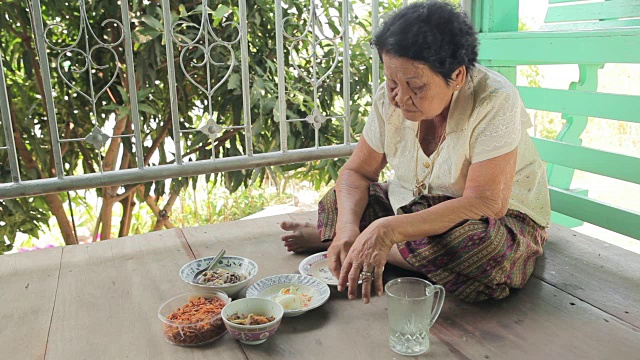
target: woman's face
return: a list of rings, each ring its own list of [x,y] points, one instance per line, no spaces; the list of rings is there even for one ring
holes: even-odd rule
[[[387,92],[391,104],[401,109],[405,118],[411,121],[417,121],[432,119],[441,114],[450,104],[454,92],[463,86],[466,75],[466,71],[464,66],[457,69],[453,75],[453,80],[450,84],[426,65],[416,61],[383,53],[384,74],[386,78]]]

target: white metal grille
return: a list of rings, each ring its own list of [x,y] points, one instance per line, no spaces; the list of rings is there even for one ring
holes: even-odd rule
[[[233,39],[221,39],[216,33],[208,16],[202,16],[202,21],[198,24],[172,20],[169,0],[161,0],[167,59],[173,59],[176,54],[178,62],[168,61],[167,66],[173,136],[175,147],[175,163],[151,167],[144,166],[139,106],[135,83],[135,65],[133,51],[129,1],[121,1],[121,19],[109,19],[101,24],[94,24],[86,9],[87,0],[70,1],[69,6],[78,6],[81,18],[78,38],[67,44],[54,44],[48,40],[46,33],[64,28],[64,23],[49,23],[45,28],[40,0],[31,0],[30,10],[33,32],[43,80],[52,153],[57,177],[37,180],[21,181],[8,102],[21,100],[8,98],[0,53],[0,111],[6,144],[0,150],[8,152],[12,182],[0,184],[0,198],[10,198],[65,191],[141,182],[290,163],[349,156],[355,147],[351,140],[349,106],[351,98],[349,60],[350,40],[350,1],[343,0],[329,13],[325,13],[317,0],[308,0],[306,23],[297,35],[286,33],[285,22],[297,20],[281,0],[275,1],[278,86],[277,91],[278,120],[280,131],[280,151],[254,154],[253,145],[250,90],[249,47],[247,29],[247,0],[238,1],[238,20],[221,24],[237,29],[237,37]],[[98,151],[116,137],[128,137],[133,145],[138,168],[105,172],[100,162],[98,172],[79,175],[65,176],[61,145],[67,142],[83,142],[91,145]],[[96,59],[99,52],[117,57],[114,49],[124,52],[126,75],[129,87],[128,97],[133,133],[114,136],[106,134],[98,123],[98,108],[103,105],[100,98],[116,79],[118,69],[108,69]],[[64,100],[51,89],[52,71],[58,71],[56,79],[61,79],[78,95],[89,101],[93,107],[91,117],[95,127],[84,138],[63,138],[59,133],[55,102]],[[201,132],[214,141],[224,130],[237,129],[243,131],[246,142],[245,153],[240,156],[202,160],[191,162],[183,160],[181,139],[188,132]],[[210,97],[229,79],[236,65],[239,65],[243,102],[243,125],[229,127],[216,123]],[[206,124],[196,128],[186,128],[180,121],[175,76],[179,72],[197,88],[208,105],[205,109]],[[291,118],[287,116],[285,72],[295,71],[299,79],[307,83],[313,94],[314,107],[305,118]],[[342,113],[330,113],[319,105],[318,92],[326,78],[339,79],[342,75],[344,107]],[[302,149],[290,149],[286,142],[291,122],[301,122],[315,130],[315,147]],[[343,143],[329,146],[319,146],[318,131],[327,120],[341,121],[344,127]],[[301,43],[311,44],[304,60],[306,67],[299,67],[294,60],[292,69],[285,67],[285,46],[291,50]],[[111,27],[120,34],[114,41],[108,42],[96,36],[93,29],[97,26]],[[94,73],[103,70],[113,70],[113,77],[107,84],[97,85],[92,78]],[[229,54],[228,61],[218,62],[210,55],[213,48],[225,48]],[[202,61],[195,64],[185,62],[185,54],[195,49],[203,53]],[[222,80],[213,85],[210,73],[214,67],[229,69]],[[89,77],[89,89],[77,88],[70,73]],[[206,69],[207,79],[196,79],[190,76],[189,65]],[[373,89],[377,88],[379,76],[377,56],[374,51]],[[198,29],[197,36],[191,39],[180,34],[184,28]],[[378,23],[378,1],[374,0],[372,6],[373,24]],[[54,57],[58,64],[76,62],[67,68],[59,66],[52,70],[49,62]],[[341,29],[339,33],[328,32],[326,22],[332,22]],[[321,62],[330,63],[329,71],[320,72],[317,65]],[[201,0],[202,9],[210,9],[212,5],[209,0]],[[343,71],[341,75],[335,72],[341,62]],[[241,59],[236,59],[235,52],[240,49]]]

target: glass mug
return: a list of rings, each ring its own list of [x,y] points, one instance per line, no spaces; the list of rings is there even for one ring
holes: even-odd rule
[[[392,280],[384,286],[388,301],[388,314],[390,329],[390,335],[389,340],[391,349],[398,354],[411,356],[421,354],[429,350],[429,330],[439,316],[445,297],[445,292],[443,287],[439,285],[434,285],[427,281],[419,278],[405,277]],[[433,307],[434,297],[437,292],[437,303]]]

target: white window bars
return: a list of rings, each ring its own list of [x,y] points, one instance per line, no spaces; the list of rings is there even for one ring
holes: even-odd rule
[[[202,22],[196,24],[172,18],[169,0],[162,0],[163,35],[165,40],[167,58],[172,60],[177,53],[177,63],[167,61],[171,116],[176,163],[156,166],[144,166],[144,161],[132,37],[129,1],[121,1],[121,19],[111,19],[99,24],[93,24],[86,8],[87,0],[80,0],[68,6],[79,6],[80,26],[77,39],[62,45],[52,43],[47,36],[48,32],[59,30],[65,26],[58,22],[45,25],[40,0],[32,0],[29,9],[43,82],[52,153],[57,178],[21,181],[18,157],[13,137],[10,101],[22,101],[18,98],[9,99],[0,55],[0,111],[6,144],[0,150],[8,152],[12,182],[0,184],[0,199],[38,195],[47,193],[144,182],[179,177],[349,156],[356,145],[351,143],[350,106],[351,97],[349,55],[351,41],[349,30],[351,5],[349,1],[336,2],[336,7],[327,13],[318,0],[307,0],[306,24],[295,35],[288,33],[284,25],[288,22],[300,22],[300,14],[288,13],[291,7],[280,0],[275,1],[275,32],[277,52],[277,120],[280,131],[280,151],[254,154],[252,123],[258,119],[251,119],[249,51],[246,0],[238,1],[237,21],[220,24],[236,28],[239,33],[235,39],[222,39],[215,33],[210,15],[202,16]],[[132,134],[108,135],[99,124],[97,108],[104,104],[100,98],[114,82],[118,69],[113,69],[113,78],[105,84],[97,85],[92,76],[110,65],[102,65],[95,55],[100,52],[117,58],[114,48],[124,53],[126,77],[128,81],[128,101],[133,129]],[[66,176],[60,145],[70,141],[91,144],[98,152],[113,138],[128,138],[134,146],[137,168],[104,172],[100,161],[98,172]],[[84,98],[92,104],[93,110],[90,116],[94,124],[93,129],[81,138],[60,138],[55,101],[66,101],[62,97],[70,94],[55,94],[51,85],[51,71],[58,71],[58,78],[65,82],[76,95]],[[223,131],[230,129],[243,130],[246,143],[244,155],[193,161],[183,161],[181,138],[188,132],[201,132],[214,141]],[[241,78],[243,125],[226,126],[216,123],[211,97],[232,75]],[[177,71],[200,91],[204,104],[206,124],[195,128],[187,128],[180,122],[176,81]],[[314,105],[305,118],[291,118],[287,116],[287,86],[284,75],[288,71],[294,71],[299,81],[305,81],[313,93],[312,100]],[[343,104],[342,113],[330,113],[321,107],[317,96],[321,87],[326,85],[328,77],[336,84],[342,80]],[[291,122],[299,122],[313,127],[315,134],[315,148],[290,149],[287,140]],[[341,121],[344,128],[343,143],[329,146],[319,146],[318,131],[328,119]],[[98,37],[93,30],[95,26],[112,27],[121,34],[110,42]],[[68,74],[81,74],[88,77],[89,89],[77,88]],[[206,85],[202,85],[203,79],[193,79],[187,69],[191,66],[206,68]],[[215,68],[228,68],[223,80],[213,85],[210,73]],[[195,50],[202,52],[203,60],[198,63],[187,63],[185,53]],[[304,59],[298,62],[287,58],[294,68],[285,67],[285,47]],[[50,67],[51,59],[56,59],[58,65],[73,58],[82,60],[71,69],[62,66]],[[373,52],[373,89],[377,88],[379,78],[377,53]],[[214,49],[229,51],[228,61],[217,61],[211,54]],[[378,0],[372,3],[373,31],[378,21]],[[184,28],[197,29],[197,36],[190,38],[180,34]],[[201,0],[203,14],[212,12],[210,0]],[[300,43],[307,44],[307,53],[292,51]],[[328,71],[320,72],[318,66],[321,61],[330,64]],[[335,22],[333,28],[341,28],[338,34],[331,32],[326,22]],[[334,71],[341,61],[343,70],[341,79]],[[234,56],[239,47],[241,56],[239,60]],[[238,64],[240,73],[231,73]]]

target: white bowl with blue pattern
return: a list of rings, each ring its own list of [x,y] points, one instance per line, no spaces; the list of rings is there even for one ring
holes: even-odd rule
[[[300,291],[313,297],[307,307],[296,310],[284,310],[284,317],[290,317],[297,316],[323,305],[330,298],[330,289],[325,283],[316,278],[304,275],[296,274],[283,274],[266,277],[260,280],[255,283],[248,288],[246,294],[246,298],[263,298],[273,300],[280,294],[280,290],[285,288],[294,287]]]
[[[241,291],[258,272],[258,265],[250,259],[238,256],[226,255],[219,260],[216,268],[219,268],[245,275],[246,279],[240,282],[234,284],[216,285],[206,285],[195,283],[193,280],[194,275],[200,270],[204,269],[216,256],[206,257],[194,260],[186,264],[180,269],[179,274],[183,281],[188,283],[198,289],[213,289],[225,292],[229,297],[233,297]]]

